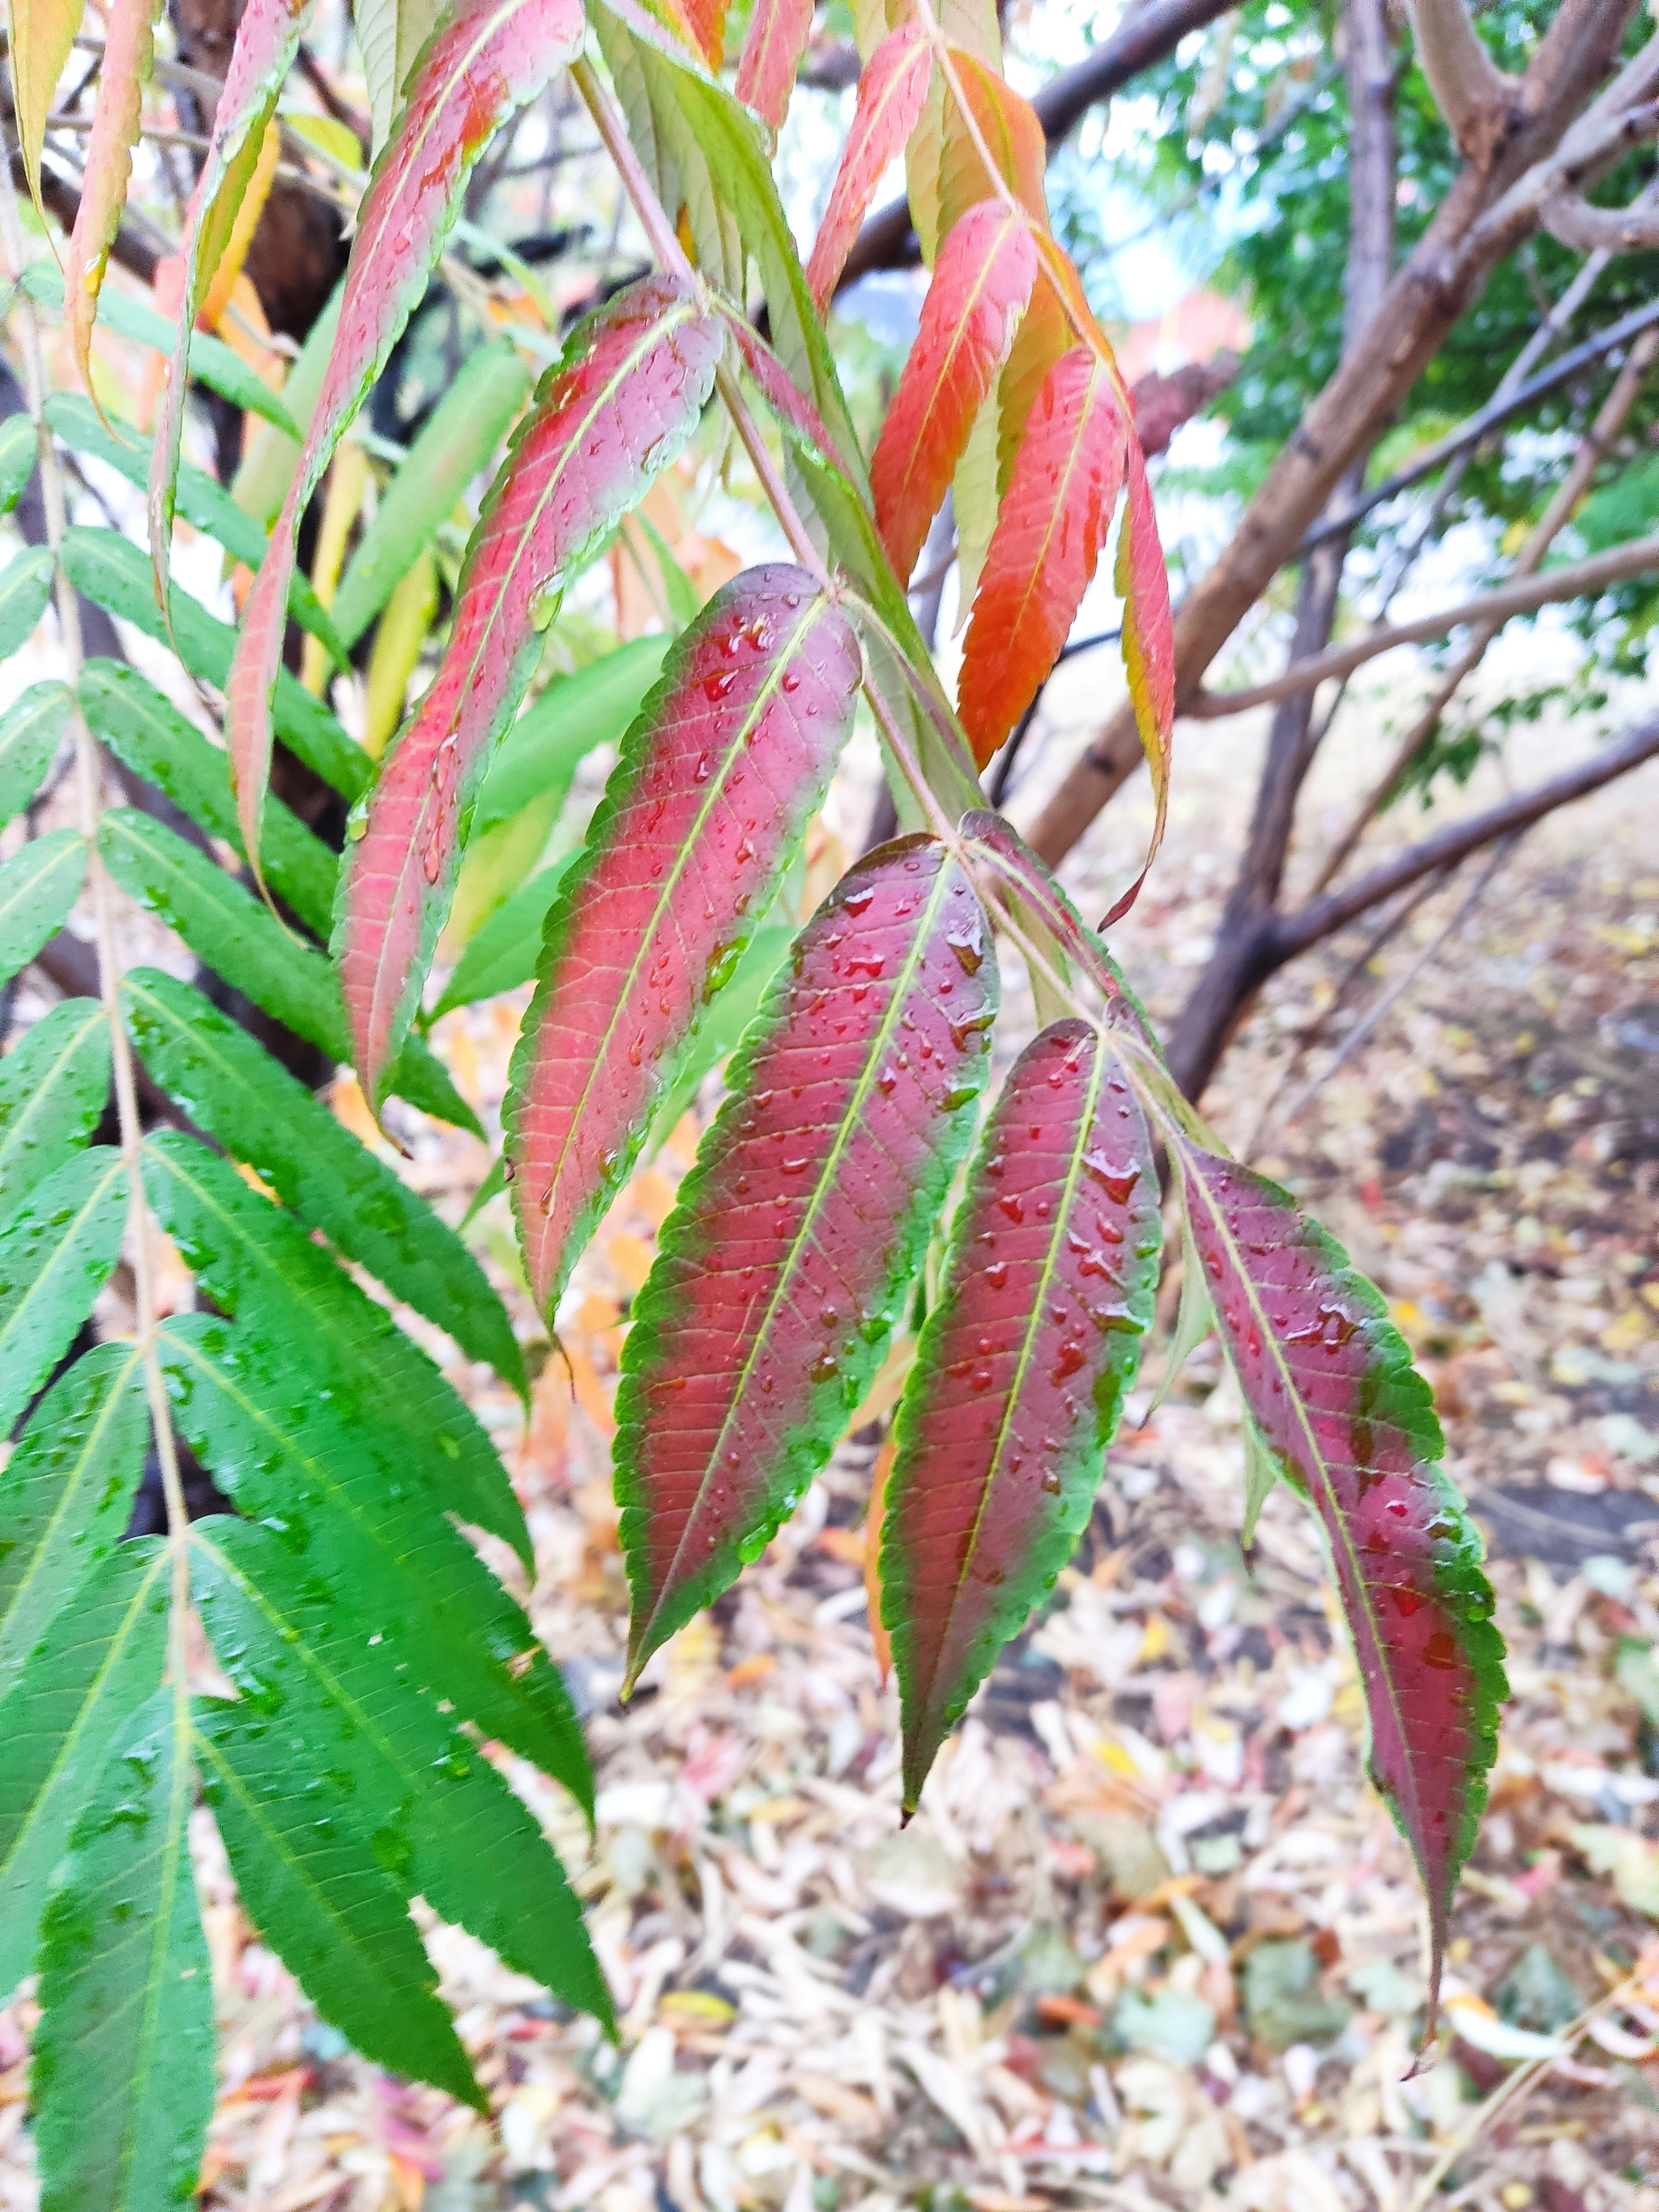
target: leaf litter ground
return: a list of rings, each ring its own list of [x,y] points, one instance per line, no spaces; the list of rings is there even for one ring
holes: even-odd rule
[[[1360,1702],[1310,1521],[1282,1488],[1267,1504],[1250,1560],[1237,1547],[1244,1465],[1237,1399],[1208,1345],[1154,1418],[1136,1397],[1082,1547],[1047,1612],[1011,1646],[902,1833],[894,1693],[878,1680],[861,1564],[871,1449],[851,1441],[757,1568],[653,1661],[631,1706],[617,1706],[627,1603],[606,1461],[620,1330],[696,1133],[688,1122],[627,1188],[576,1277],[564,1352],[541,1368],[530,1425],[482,1368],[459,1374],[512,1465],[538,1547],[533,1616],[586,1710],[601,1792],[592,1844],[569,1802],[522,1767],[513,1771],[577,1872],[624,2024],[617,2054],[464,1936],[433,1923],[428,1938],[494,2106],[489,2121],[352,2057],[247,1927],[205,1814],[194,1829],[222,2041],[204,2204],[270,2212],[494,2212],[514,2204],[603,2212],[891,2211],[915,2202],[1009,2212],[1095,2204],[1242,2212],[1413,2212],[1417,2200],[1515,2212],[1659,2212],[1659,842],[1650,777],[1534,833],[1375,1033],[1255,1158],[1294,1184],[1379,1279],[1437,1386],[1455,1473],[1487,1528],[1514,1689],[1486,1831],[1454,1912],[1445,2056],[1407,2081],[1420,1994],[1420,1906],[1405,1851],[1360,1773]],[[1119,946],[1162,1017],[1177,1010],[1224,888],[1211,858],[1220,755],[1188,765],[1164,862]],[[1358,939],[1280,978],[1208,1102],[1224,1134],[1242,1146],[1299,1029],[1318,1017]],[[27,1989],[0,2018],[0,2208],[35,2202],[23,2107],[33,2006]],[[487,1114],[499,1109],[518,1002],[446,1024],[458,1081]],[[484,1163],[474,1141],[420,1124],[411,1173],[458,1215]],[[1462,893],[1453,884],[1384,953],[1382,988],[1435,939]],[[1088,856],[1103,905],[1145,831],[1128,808]],[[1481,2120],[1531,2053],[1545,2058],[1522,2096]],[[509,1249],[501,1201],[483,1219],[491,1266]],[[1614,1988],[1629,2001],[1574,2026]]]

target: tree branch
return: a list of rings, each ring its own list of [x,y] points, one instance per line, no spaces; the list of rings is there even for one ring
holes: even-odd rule
[[[1565,1],[1522,80],[1523,122],[1490,173],[1466,166],[1387,290],[1364,343],[1340,364],[1270,469],[1224,550],[1185,598],[1174,623],[1177,685],[1189,693],[1315,520],[1353,460],[1389,421],[1455,325],[1492,266],[1535,225],[1536,209],[1521,205],[1498,227],[1486,218],[1531,167],[1547,163],[1587,91],[1612,63],[1634,0],[1585,0],[1570,9]],[[1061,781],[1027,835],[1050,866],[1061,858],[1143,757],[1133,707],[1126,700]]]
[[[1421,451],[1411,463],[1366,492],[1363,497],[1308,532],[1297,550],[1305,555],[1328,538],[1350,529],[1366,514],[1480,442],[1492,430],[1577,375],[1580,371],[1659,323],[1659,299],[1633,311],[1560,356],[1546,370],[1505,392],[1502,387],[1488,404],[1467,419],[1464,423]]]
[[[1547,204],[1541,213],[1542,226],[1559,241],[1579,252],[1622,253],[1659,246],[1659,210],[1631,206],[1613,210],[1593,206],[1580,196],[1569,193]]]
[[[1085,59],[1054,77],[1035,95],[1031,104],[1042,125],[1050,152],[1065,139],[1091,106],[1113,94],[1135,76],[1167,58],[1184,37],[1222,16],[1237,0],[1147,0],[1148,3],[1127,12],[1125,19]],[[839,281],[838,291],[872,270],[914,266],[921,256],[907,202],[900,198],[878,210],[863,225]]]
[[[1437,613],[1374,633],[1352,644],[1291,665],[1281,677],[1248,689],[1218,693],[1201,691],[1182,704],[1182,713],[1196,720],[1219,720],[1314,688],[1329,678],[1345,676],[1370,659],[1401,646],[1431,641],[1470,622],[1497,625],[1520,614],[1602,591],[1619,582],[1659,569],[1659,536],[1650,536],[1539,576],[1525,576]]]
[[[1430,872],[1448,866],[1493,840],[1522,830],[1553,811],[1593,792],[1659,754],[1659,718],[1656,718],[1541,785],[1447,828],[1372,870],[1346,889],[1308,901],[1297,913],[1280,921],[1271,933],[1269,972]]]
[[[1438,109],[1462,153],[1480,167],[1489,167],[1514,125],[1521,82],[1499,70],[1480,39],[1462,0],[1407,0],[1419,63]]]

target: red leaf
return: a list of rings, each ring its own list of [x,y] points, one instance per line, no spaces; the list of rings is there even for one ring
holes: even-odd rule
[[[719,71],[724,58],[725,0],[676,0],[677,10],[683,15],[698,54],[713,70]]]
[[[872,459],[872,486],[878,528],[901,583],[908,580],[967,443],[975,416],[1006,357],[1018,318],[1029,299],[1036,270],[1036,250],[1025,217],[998,201],[986,201],[972,210],[957,224],[941,246],[921,314],[920,332],[902,371]]]
[[[243,611],[238,648],[226,687],[227,738],[240,824],[249,853],[256,853],[270,746],[270,694],[277,672],[297,523],[346,425],[386,360],[422,292],[467,174],[496,127],[513,109],[534,98],[562,64],[580,49],[585,27],[580,0],[459,0],[422,55],[393,137],[377,162],[360,211],[334,346],[302,453],[265,557]]]
[[[1051,372],[1030,416],[993,535],[967,635],[958,689],[961,717],[979,767],[985,767],[1039,690],[1066,642],[1106,538],[1125,466],[1127,433],[1110,375],[1089,347],[1080,345],[1065,355]]]
[[[73,355],[83,383],[91,392],[90,349],[98,297],[126,198],[132,151],[141,128],[143,88],[152,70],[155,9],[151,0],[113,0],[106,18],[106,31],[81,197],[70,244],[66,285],[66,317]]]
[[[914,1809],[938,1748],[1008,1639],[1055,1580],[1088,1519],[1109,1444],[1153,1316],[1160,1238],[1159,1194],[1146,1121],[1120,1066],[1089,1023],[1068,1019],[1039,1035],[1014,1066],[981,1141],[951,1237],[943,1294],[926,1321],[897,1421],[898,1453],[887,1490],[879,1582],[902,1692],[904,1807]]]
[[[932,64],[931,50],[918,24],[909,21],[881,40],[860,74],[853,124],[805,273],[820,314],[825,311],[882,175],[903,148],[917,123],[926,95]]]
[[[673,648],[663,678],[628,737],[603,804],[588,834],[586,860],[548,916],[538,988],[514,1062],[507,1118],[514,1194],[531,1287],[539,1306],[550,1309],[602,1211],[625,1177],[681,1046],[763,915],[794,846],[822,799],[849,725],[862,667],[854,631],[802,570],[781,563],[747,571],[720,592]]]
[[[1376,1290],[1352,1269],[1343,1249],[1279,1187],[1171,1131],[1192,1232],[1212,1292],[1218,1323],[1247,1406],[1280,1471],[1309,1497],[1322,1522],[1364,1689],[1370,1727],[1369,1771],[1414,1852],[1429,1900],[1433,1989],[1437,1987],[1451,1895],[1472,1846],[1496,1749],[1498,1706],[1507,1692],[1480,1537],[1439,1463],[1444,1444],[1428,1389]]]
[[[650,1653],[756,1557],[821,1467],[866,1388],[969,1132],[969,1108],[984,1080],[997,984],[982,914],[967,877],[941,846],[916,836],[878,849],[844,878],[808,926],[740,1051],[724,1104],[662,1233],[659,1260],[635,1305],[617,1403],[616,1478],[633,1601],[629,1660],[630,1682]]]
[[[807,46],[814,13],[814,0],[756,0],[736,75],[736,95],[761,115],[775,132],[783,125],[800,59]]]
[[[189,206],[180,249],[184,274],[178,338],[153,451],[149,501],[151,550],[158,605],[167,610],[174,497],[186,387],[189,337],[258,163],[265,132],[313,4],[313,0],[250,0],[240,21],[215,116],[209,150]],[[286,568],[274,602],[278,633],[286,605],[288,575]],[[247,849],[258,854],[257,838]]]
[[[845,474],[851,473],[845,456],[836,442],[815,405],[788,373],[774,351],[746,318],[725,303],[720,307],[744,365],[764,400],[786,429],[795,433]]]
[[[710,393],[724,338],[724,324],[703,312],[690,286],[660,275],[632,285],[601,308],[574,334],[562,362],[548,373],[515,438],[473,535],[442,666],[391,754],[368,802],[363,835],[349,846],[337,950],[361,1081],[376,1108],[409,1028],[453,892],[464,823],[493,748],[514,714],[543,649],[538,612],[570,571],[683,446]]]
[[[1175,704],[1173,638],[1166,568],[1138,438],[1128,440],[1127,460],[1127,506],[1118,549],[1115,583],[1124,602],[1121,652],[1141,740],[1152,775],[1156,809],[1153,832],[1140,873],[1105,917],[1103,927],[1120,918],[1133,905],[1161,842],[1166,819]]]

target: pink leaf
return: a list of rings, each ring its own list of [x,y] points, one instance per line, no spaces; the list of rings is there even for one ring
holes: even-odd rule
[[[465,818],[493,747],[513,715],[543,650],[538,610],[690,435],[712,389],[725,325],[702,310],[693,290],[678,278],[659,275],[632,285],[598,311],[573,337],[562,362],[549,371],[501,469],[470,548],[443,664],[392,752],[368,803],[363,834],[349,846],[337,947],[361,1081],[376,1108],[411,1022],[453,890]]]
[[[780,563],[745,572],[721,592],[681,640],[629,736],[588,837],[586,860],[549,915],[538,990],[514,1061],[507,1150],[529,1279],[538,1305],[550,1309],[599,1213],[624,1178],[682,1043],[763,915],[793,848],[821,799],[848,728],[862,666],[851,627],[802,570]]]
[[[904,1805],[914,1809],[938,1748],[1006,1642],[1054,1583],[1090,1516],[1103,1465],[1153,1315],[1160,1237],[1158,1188],[1145,1118],[1116,1060],[1090,1024],[1067,1019],[1039,1035],[1012,1068],[969,1168],[967,1193],[953,1227],[940,1298],[927,1316],[897,1419],[898,1451],[885,1495],[879,1583],[902,1692]]]
[[[385,364],[425,285],[472,165],[505,116],[538,94],[560,65],[579,50],[585,30],[580,0],[459,0],[422,53],[393,137],[377,162],[360,212],[345,283],[337,335],[300,460],[267,554],[243,612],[238,649],[227,684],[227,737],[240,820],[248,852],[255,854],[270,750],[270,696],[279,664],[285,607],[299,520],[348,422]]]
[[[652,1275],[635,1303],[617,1404],[616,1472],[632,1597],[628,1674],[755,1557],[823,1464],[875,1370],[967,1139],[996,1003],[996,965],[975,894],[958,864],[936,842],[915,836],[878,849],[844,878],[805,929],[729,1074],[731,1092],[680,1189]]]
[[[1352,1268],[1344,1250],[1277,1185],[1170,1131],[1193,1236],[1243,1400],[1279,1470],[1310,1499],[1323,1525],[1370,1716],[1369,1771],[1416,1856],[1430,1906],[1432,1989],[1437,1990],[1451,1896],[1473,1843],[1496,1749],[1498,1706],[1507,1692],[1480,1537],[1440,1463],[1444,1444],[1428,1389],[1376,1290]]]
[[[918,24],[908,21],[881,40],[860,77],[854,117],[823,221],[808,263],[807,279],[820,314],[825,310],[883,174],[905,146],[921,113],[932,64],[931,48]]]
[[[800,59],[807,45],[814,13],[814,0],[756,0],[736,75],[737,96],[761,115],[775,131],[782,127]]]

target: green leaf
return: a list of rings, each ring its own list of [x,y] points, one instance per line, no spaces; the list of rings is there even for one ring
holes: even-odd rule
[[[313,1534],[311,1567],[344,1604],[368,1589],[381,1594],[380,1627],[387,1662],[410,1689],[453,1703],[458,1718],[470,1720],[560,1781],[591,1816],[594,1794],[585,1747],[568,1697],[523,1613],[446,1516],[441,1472],[374,1427],[356,1431],[349,1406],[313,1389],[282,1338],[202,1315],[168,1321],[157,1344],[181,1432],[238,1508],[281,1533],[297,1527]]]
[[[512,341],[503,339],[472,351],[382,494],[374,513],[346,568],[332,606],[338,633],[350,644],[356,641],[456,508],[471,480],[483,470],[526,398],[530,375]]]
[[[1182,1214],[1182,1265],[1181,1296],[1175,1329],[1164,1361],[1163,1372],[1146,1418],[1162,1404],[1191,1354],[1215,1327],[1214,1311],[1207,1282],[1193,1240],[1190,1224]]]
[[[646,695],[659,678],[670,638],[659,635],[630,641],[574,672],[551,684],[505,733],[480,791],[470,835],[473,836],[512,817],[548,790],[568,791],[579,762],[598,745],[617,743],[638,714]]]
[[[0,426],[0,512],[9,512],[15,507],[33,476],[39,459],[39,436],[33,418],[25,411],[9,416]]]
[[[70,1367],[36,1407],[0,1480],[0,1528],[5,1532],[0,1558],[0,1686],[9,1686],[83,1576],[118,1543],[126,1528],[149,1439],[142,1356],[131,1342],[112,1342],[97,1346]]]
[[[522,1514],[501,1462],[477,1419],[428,1358],[287,1213],[252,1191],[229,1164],[179,1132],[162,1132],[144,1144],[144,1182],[152,1206],[214,1301],[268,1340],[283,1343],[309,1389],[333,1389],[364,1432],[386,1439],[406,1461],[410,1472],[436,1484],[447,1510],[508,1542],[529,1567],[532,1553]]]
[[[469,940],[434,1012],[434,1019],[453,1009],[509,990],[534,975],[541,949],[544,923],[560,885],[577,854],[574,851],[526,880],[489,915]]]
[[[78,691],[88,725],[126,766],[165,793],[198,826],[242,854],[227,757],[186,720],[180,711],[135,669],[106,659],[86,663]],[[283,805],[271,798],[262,830],[262,864],[267,883],[306,927],[325,939],[330,929],[338,858]]]
[[[140,1539],[118,1545],[77,1590],[74,1605],[62,1607],[0,1705],[0,1990],[9,1991],[34,1966],[37,1937],[52,1873],[61,1857],[72,1826],[95,1786],[112,1738],[160,1686],[167,1638],[171,1583],[165,1546],[159,1539]]]
[[[127,1180],[119,1153],[100,1146],[76,1155],[39,1183],[0,1230],[0,1433],[6,1433],[75,1336],[118,1258],[127,1216]]]
[[[477,1261],[429,1206],[359,1141],[315,1096],[271,1058],[254,1038],[189,986],[151,968],[130,971],[120,985],[124,1014],[135,1047],[156,1082],[181,1104],[192,1122],[255,1170],[292,1212],[448,1334],[471,1358],[486,1361],[522,1395],[525,1388],[522,1358],[506,1312]]]
[[[337,328],[344,294],[342,277],[307,334],[284,382],[283,394],[289,417],[285,423],[258,433],[249,446],[230,486],[232,498],[268,532],[274,524],[299,459],[301,443],[315,409]]]
[[[149,488],[152,444],[150,436],[124,422],[118,432],[107,426],[91,401],[76,393],[56,392],[48,397],[43,410],[49,427],[69,449],[99,460],[142,491]],[[179,470],[175,495],[178,514],[222,546],[234,560],[257,570],[268,545],[266,535],[212,477],[187,461]],[[321,640],[341,667],[349,666],[348,649],[307,577],[297,572],[289,589],[289,609],[301,626]]]
[[[240,410],[258,415],[292,438],[297,435],[288,406],[225,342],[199,331],[191,334],[191,374]],[[171,360],[177,341],[176,323],[112,284],[103,286],[99,295],[98,319],[118,336],[151,348]],[[23,287],[38,301],[62,311],[64,281],[56,262],[45,258],[32,262],[22,276]]]
[[[337,979],[323,951],[293,937],[255,895],[164,825],[136,810],[111,809],[100,820],[100,853],[112,876],[147,908],[164,919],[205,963],[273,1018],[339,1061],[349,1059],[349,1042]],[[417,1041],[407,1047],[392,1087],[424,1110],[476,1132],[477,1122],[428,1048]]]
[[[34,798],[52,762],[67,724],[73,696],[63,683],[53,680],[35,684],[21,693],[0,717],[0,823],[9,821]],[[27,421],[27,417],[12,417],[10,421]]]
[[[75,999],[53,1008],[28,1030],[0,1065],[0,1221],[40,1182],[90,1140],[106,1106],[110,1091],[111,1062],[107,1021],[100,1001]]]
[[[489,1944],[513,1970],[532,1976],[563,2001],[609,2021],[609,1997],[563,1870],[528,1810],[450,1717],[404,1680],[371,1628],[384,1611],[396,1610],[401,1593],[370,1583],[356,1590],[348,1618],[319,1595],[307,1562],[267,1529],[234,1521],[201,1523],[193,1543],[193,1589],[210,1641],[251,1708],[280,1711],[297,1771],[314,1778],[311,1807],[340,1825],[356,1825],[380,1863],[442,1916]]]
[[[279,1711],[244,1700],[197,1700],[195,1741],[204,1796],[216,1818],[244,1905],[264,1938],[298,1980],[319,2011],[368,2057],[392,2071],[425,2081],[478,2110],[487,2107],[447,2012],[436,1995],[438,1978],[409,1914],[403,1889],[356,1824],[318,1816],[303,1762],[306,1748]]]
[[[64,923],[78,896],[85,874],[88,846],[78,830],[68,827],[53,830],[24,845],[0,866],[0,976],[9,976],[27,963]]]
[[[87,596],[163,647],[170,642],[155,595],[149,561],[138,547],[112,531],[74,526],[66,532],[59,551],[66,575]],[[276,680],[273,709],[276,734],[304,763],[346,799],[356,800],[369,782],[373,765],[325,708],[284,669]],[[170,590],[173,643],[188,673],[199,681],[222,690],[230,666],[237,631],[209,613],[196,599],[176,586]]]
[[[31,2081],[45,2212],[167,2212],[193,2199],[216,2087],[212,1975],[193,1880],[187,1827],[193,1798],[187,1697],[181,1685],[160,1692],[138,1710],[100,1771],[47,1909],[42,1936],[39,1996],[44,2012],[34,2039]]]
[[[22,644],[37,625],[51,597],[56,562],[50,548],[27,548],[15,556],[0,572],[0,659],[9,656]]]

